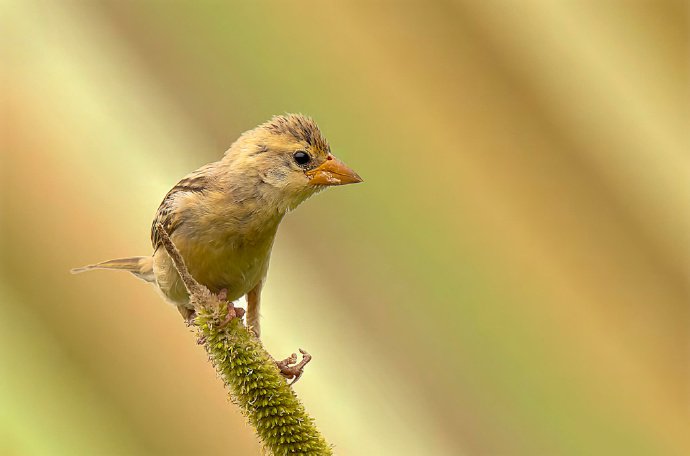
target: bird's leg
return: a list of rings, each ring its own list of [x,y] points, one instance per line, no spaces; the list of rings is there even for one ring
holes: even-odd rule
[[[217,296],[220,301],[227,301],[228,292],[227,288],[223,288],[218,292]]]
[[[260,338],[260,315],[259,313],[261,301],[261,291],[263,284],[263,279],[251,290],[246,294],[247,306],[247,325],[257,338]]]
[[[289,383],[291,385],[297,382],[303,374],[304,368],[311,360],[312,356],[303,349],[298,349],[302,355],[302,359],[299,363],[295,364],[297,361],[297,356],[294,352],[290,357],[280,361],[275,361],[276,365],[282,374],[286,379],[291,380]]]

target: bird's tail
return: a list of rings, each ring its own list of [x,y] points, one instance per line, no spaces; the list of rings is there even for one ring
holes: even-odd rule
[[[154,282],[155,280],[153,269],[153,257],[149,256],[145,256],[141,257],[135,257],[115,259],[102,262],[95,264],[73,269],[71,271],[72,274],[76,274],[95,269],[101,269],[124,270],[130,272],[136,276],[148,282]]]

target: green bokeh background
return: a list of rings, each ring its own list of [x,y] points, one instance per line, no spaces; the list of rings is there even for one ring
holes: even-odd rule
[[[234,2],[30,1],[2,1],[2,64],[0,293],[0,455],[258,455],[256,439],[174,309],[164,303],[151,287],[126,274],[99,272],[71,277],[69,268],[113,257],[148,254],[150,221],[165,192],[189,171],[218,158],[239,134],[279,112],[303,112],[317,119],[335,154],[364,176],[365,184],[333,189],[307,202],[284,221],[276,243],[263,305],[264,342],[278,358],[304,346],[316,357],[295,389],[339,455],[690,455],[688,365],[690,191],[688,187],[688,9],[685,1],[464,1],[344,2],[284,1]]]

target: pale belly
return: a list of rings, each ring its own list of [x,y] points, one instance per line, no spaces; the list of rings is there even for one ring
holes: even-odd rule
[[[226,288],[228,300],[234,301],[245,295],[257,285],[266,274],[275,233],[273,232],[259,240],[248,241],[239,237],[225,237],[223,242],[207,239],[198,239],[173,235],[172,239],[182,255],[192,276],[211,291],[217,293]],[[153,269],[157,284],[164,296],[174,304],[187,307],[189,303],[188,295],[170,258],[162,247],[155,252]]]

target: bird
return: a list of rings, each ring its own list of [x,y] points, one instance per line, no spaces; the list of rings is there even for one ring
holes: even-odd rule
[[[246,322],[256,336],[260,337],[260,322],[261,292],[266,280],[272,248],[278,228],[285,215],[313,195],[329,187],[362,182],[359,175],[332,154],[329,144],[312,118],[301,114],[276,115],[264,123],[241,134],[219,160],[200,167],[183,178],[166,194],[155,215],[151,229],[152,255],[113,259],[73,269],[72,273],[101,269],[128,271],[137,277],[153,284],[169,302],[175,305],[185,320],[190,321],[195,316],[187,291],[156,230],[157,224],[161,224],[181,254],[192,276],[212,292],[231,302],[245,296],[247,301]]]

